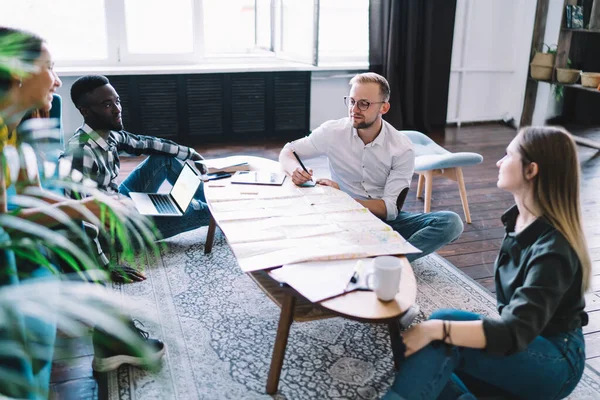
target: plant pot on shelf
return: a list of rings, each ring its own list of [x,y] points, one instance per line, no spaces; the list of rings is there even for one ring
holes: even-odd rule
[[[553,68],[555,59],[555,54],[549,53],[536,52],[534,56],[530,65],[530,69],[531,77],[536,80],[543,80],[547,81],[552,79]]]
[[[548,53],[536,52],[531,62],[531,64],[539,66],[544,66],[552,68],[554,66],[555,58],[555,54],[551,53]]]
[[[587,87],[597,88],[600,84],[600,73],[590,72],[582,72],[581,74],[582,86]]]
[[[557,68],[557,72],[556,74],[557,80],[559,83],[570,84],[574,84],[578,80],[580,75],[582,71],[580,70],[573,69]]]
[[[530,65],[531,77],[536,80],[542,80],[546,81],[551,80],[552,76],[553,68],[552,66],[548,66],[538,65],[531,63]]]

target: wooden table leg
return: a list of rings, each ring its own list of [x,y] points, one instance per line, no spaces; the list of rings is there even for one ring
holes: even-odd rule
[[[394,361],[394,366],[397,371],[400,366],[400,362],[403,358],[403,353],[404,347],[401,340],[400,333],[400,325],[399,320],[396,319],[388,323],[393,357]]]
[[[216,222],[214,218],[211,213],[206,240],[204,253],[209,254],[212,250],[216,228]]]
[[[290,294],[286,294],[283,300],[276,338],[267,382],[266,390],[267,394],[275,394],[277,391],[286,348],[290,329],[292,323],[296,298]]]

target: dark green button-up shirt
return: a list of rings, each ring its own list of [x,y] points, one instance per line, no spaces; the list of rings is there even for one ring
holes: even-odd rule
[[[565,238],[545,218],[538,218],[518,234],[514,233],[518,210],[515,205],[501,217],[507,231],[495,266],[496,292],[500,319],[483,318],[483,323],[487,344],[486,350],[492,354],[509,355],[523,350],[538,336],[550,336],[575,329],[587,324],[587,315],[584,311],[585,303],[582,291],[582,268],[578,257]]]

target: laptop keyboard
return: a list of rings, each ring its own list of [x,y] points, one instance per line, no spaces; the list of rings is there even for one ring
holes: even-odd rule
[[[177,210],[172,203],[168,200],[167,196],[160,194],[147,194],[153,203],[159,213],[164,214],[178,214]]]

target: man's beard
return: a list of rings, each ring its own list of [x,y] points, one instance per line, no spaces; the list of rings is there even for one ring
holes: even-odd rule
[[[124,129],[123,123],[118,123],[115,121],[107,118],[103,115],[100,115],[91,110],[90,110],[93,116],[93,121],[91,121],[95,127],[92,127],[97,130],[108,130],[119,131]],[[88,124],[91,126],[92,124]]]
[[[370,122],[364,120],[361,122],[356,122],[352,125],[356,129],[367,129],[371,127],[376,121],[376,119]]]

